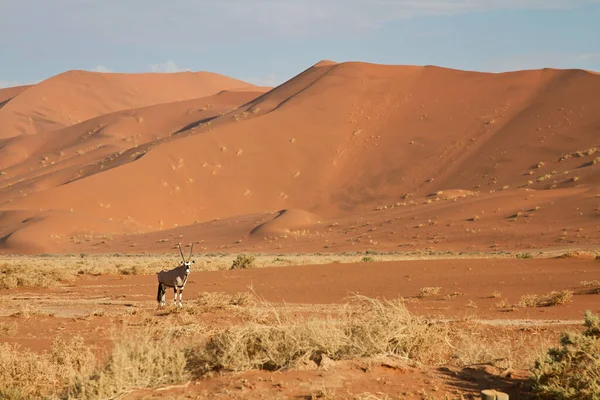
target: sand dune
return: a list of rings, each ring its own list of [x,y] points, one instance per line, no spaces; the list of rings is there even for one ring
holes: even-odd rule
[[[21,85],[23,86],[18,86],[5,88],[1,88],[0,91],[0,109],[7,104],[10,100],[18,95],[24,91],[32,85]]]
[[[249,235],[268,237],[277,237],[301,230],[304,232],[309,228],[319,223],[319,217],[316,215],[303,210],[292,209],[290,210],[281,210],[275,218],[258,226],[251,231]]]
[[[17,95],[0,110],[0,139],[22,135],[49,131],[76,124],[97,116],[111,112],[162,103],[193,99],[210,95],[226,89],[244,89],[254,87],[251,84],[214,73],[204,72],[186,72],[170,74],[154,73],[134,74],[102,73],[73,70],[52,77],[28,88]]]
[[[269,92],[225,92],[214,97],[214,111],[205,100],[194,100],[111,114],[62,129],[60,135],[34,135],[5,142],[13,155],[5,176],[0,178],[0,210],[55,210],[110,221],[112,240],[101,247],[107,251],[125,250],[124,242],[134,241],[139,249],[169,250],[174,239],[158,240],[185,234],[190,240],[203,241],[204,248],[251,249],[355,249],[362,246],[391,249],[406,246],[466,248],[493,244],[517,247],[562,245],[561,228],[585,229],[567,239],[575,243],[596,243],[600,239],[592,229],[600,223],[596,197],[600,192],[600,172],[598,130],[600,123],[600,76],[579,70],[537,70],[495,74],[479,73],[431,67],[321,62]],[[292,243],[264,238],[287,230],[302,229],[316,221],[323,222]],[[69,242],[65,230],[55,248],[95,248]],[[65,154],[42,157],[60,148]],[[289,210],[273,220],[277,210]],[[44,171],[40,172],[40,158],[45,164]],[[72,153],[84,150],[78,158]]]

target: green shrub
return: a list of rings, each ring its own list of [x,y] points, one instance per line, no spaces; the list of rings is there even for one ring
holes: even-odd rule
[[[587,329],[582,333],[564,332],[560,340],[560,347],[549,349],[544,359],[536,361],[533,371],[534,391],[543,398],[556,399],[593,399],[600,398],[600,319],[589,311],[585,311],[584,324]]]

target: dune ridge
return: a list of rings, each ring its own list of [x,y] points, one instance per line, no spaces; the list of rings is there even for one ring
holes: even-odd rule
[[[13,137],[24,134],[38,133],[66,127],[106,113],[156,104],[204,97],[225,89],[243,89],[255,87],[248,83],[211,72],[184,72],[168,74],[156,73],[129,74],[125,73],[105,73],[71,70],[52,77],[29,87],[16,95],[0,111],[0,124],[3,128],[0,134],[0,139]]]
[[[33,216],[40,212],[65,212],[109,222],[110,243],[101,243],[103,251],[128,250],[124,243],[135,242],[134,249],[167,250],[173,240],[160,241],[165,235],[199,237],[218,231],[218,238],[203,239],[204,248],[249,249],[303,248],[344,250],[368,245],[391,249],[411,245],[464,248],[522,235],[511,246],[529,245],[550,224],[551,235],[541,241],[545,247],[566,244],[559,231],[561,225],[586,230],[598,224],[598,212],[593,210],[600,184],[598,128],[600,124],[600,77],[585,71],[545,69],[492,74],[448,69],[434,66],[399,66],[354,62],[336,63],[323,60],[272,90],[247,89],[220,92],[208,100],[188,100],[108,114],[61,129],[61,136],[39,133],[4,141],[4,147],[26,149],[5,164],[6,176],[0,176],[0,211],[25,210]],[[65,167],[59,168],[43,155],[54,150],[72,155],[83,136],[91,148],[80,156],[59,160]],[[62,229],[55,245],[46,244],[46,248],[95,250],[92,243],[73,243],[68,229]],[[311,233],[290,244],[264,239],[302,227],[308,217]],[[600,243],[597,233],[568,237],[574,243]],[[268,223],[269,216],[278,210],[289,210]],[[574,211],[561,214],[559,203]],[[152,121],[153,129],[144,128],[144,121]],[[11,251],[7,240],[0,247]],[[76,228],[85,230],[85,221]],[[229,221],[228,229],[219,221]]]

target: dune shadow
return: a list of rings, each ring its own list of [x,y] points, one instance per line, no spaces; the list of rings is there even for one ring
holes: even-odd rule
[[[0,109],[1,109],[13,99],[11,98],[8,99],[2,102],[0,102]]]
[[[575,167],[578,169],[589,167],[594,165],[598,162],[590,161]]]
[[[203,124],[211,121],[217,118],[219,116],[212,116],[214,117],[210,117],[199,120],[191,123],[178,130],[174,133],[173,132],[173,136],[175,136],[189,130],[197,127]]]
[[[458,371],[454,371],[446,367],[442,367],[437,370],[448,378],[448,386],[453,388],[462,392],[472,392],[478,399],[482,390],[490,389],[494,389],[508,394],[511,400],[522,400],[535,398],[532,389],[531,381],[525,377],[515,377],[511,372],[504,374],[498,373],[494,373],[495,368],[485,365],[477,365],[466,367]]]

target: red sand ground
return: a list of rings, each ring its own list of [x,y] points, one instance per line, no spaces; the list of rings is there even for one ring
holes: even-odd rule
[[[457,260],[429,260],[317,265],[211,272],[192,272],[184,294],[184,307],[194,307],[194,300],[202,292],[234,293],[248,291],[250,286],[258,296],[276,304],[287,303],[290,307],[315,312],[326,310],[332,312],[353,293],[380,298],[404,297],[408,299],[407,307],[414,313],[436,319],[455,319],[460,323],[489,325],[489,335],[516,335],[544,335],[556,342],[562,330],[580,328],[584,311],[600,312],[597,295],[582,287],[580,281],[600,280],[600,261],[589,259],[461,259]],[[277,372],[252,371],[244,374],[228,374],[193,381],[184,388],[133,391],[126,398],[161,398],[165,396],[203,398],[294,398],[333,392],[338,398],[349,398],[367,392],[381,397],[383,392],[394,398],[424,398],[424,394],[453,398],[476,398],[479,390],[491,387],[507,391],[514,399],[527,398],[526,371],[514,371],[507,377],[498,369],[488,366],[474,366],[467,368],[408,367],[404,362],[392,362],[388,360],[373,361],[371,367],[367,360],[337,362],[317,370]],[[54,312],[54,317],[42,316],[26,319],[8,316],[0,317],[0,323],[18,322],[18,335],[5,337],[3,341],[37,350],[48,349],[54,337],[78,334],[89,344],[97,346],[100,357],[105,356],[110,347],[110,325],[114,316],[128,311],[145,310],[158,315],[155,299],[156,276],[86,276],[64,287],[45,289],[20,288],[2,291],[2,304],[9,304],[10,299],[25,301],[43,313]],[[521,308],[511,311],[496,306],[503,300],[515,305],[524,294],[544,294],[565,289],[575,292],[572,303],[551,307]],[[199,315],[201,323],[220,327],[228,317],[218,313]],[[416,298],[421,287],[442,287],[438,296]],[[499,297],[491,298],[493,292],[499,292]],[[102,316],[89,316],[95,312],[101,312]],[[495,326],[501,326],[500,331],[494,333]],[[10,314],[17,310],[3,309]],[[172,292],[168,292],[167,299],[171,300]]]

